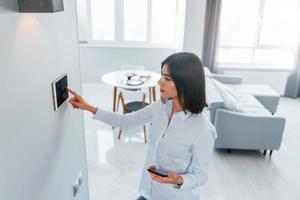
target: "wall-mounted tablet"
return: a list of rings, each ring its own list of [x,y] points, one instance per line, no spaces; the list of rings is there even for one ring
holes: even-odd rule
[[[67,76],[68,75],[64,74],[61,76],[52,83],[53,98],[54,102],[54,110],[57,111],[67,100],[69,96],[68,93],[67,89],[68,85]]]

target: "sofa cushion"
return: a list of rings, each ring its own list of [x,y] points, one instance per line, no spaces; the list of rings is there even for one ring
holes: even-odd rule
[[[252,95],[248,94],[241,94],[236,92],[230,88],[226,85],[216,80],[213,80],[216,89],[224,101],[224,107],[229,110],[237,112],[244,113],[251,115],[270,116],[270,114],[266,108]]]
[[[279,97],[280,95],[269,86],[268,85],[258,84],[228,84],[229,87],[236,92],[240,94],[249,94],[257,96],[274,96]]]
[[[212,75],[210,71],[207,66],[204,66],[203,69],[204,69],[204,73],[206,77],[212,77]]]
[[[271,115],[268,111],[253,95],[241,94],[242,95],[238,95],[240,100],[240,106],[241,106],[244,113],[252,115],[269,116]]]
[[[212,79],[212,81],[217,91],[222,98],[224,102],[224,107],[230,110],[238,112],[245,112],[241,103],[239,96],[231,89],[229,87],[214,79]]]
[[[231,88],[234,91],[239,94],[245,94],[254,95],[259,102],[267,109],[268,109],[270,113],[275,113],[277,109],[279,103],[280,97],[280,95],[268,85],[256,84],[227,84],[227,86]]]

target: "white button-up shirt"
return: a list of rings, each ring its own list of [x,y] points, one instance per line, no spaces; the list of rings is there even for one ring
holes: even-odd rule
[[[95,115],[94,119],[100,120],[114,127],[125,129],[143,125],[151,122],[149,133],[149,143],[145,163],[140,182],[140,194],[150,200],[199,200],[199,188],[206,182],[208,172],[209,164],[211,160],[214,143],[216,136],[215,128],[202,113],[198,114],[179,112],[174,113],[168,126],[168,120],[172,110],[173,104],[171,99],[164,104],[159,100],[136,112],[133,112],[125,115],[117,113],[106,111],[99,109]],[[180,187],[170,184],[163,184],[152,180],[147,169],[151,165],[155,165],[157,168],[167,172],[175,172],[183,178],[183,183]]]

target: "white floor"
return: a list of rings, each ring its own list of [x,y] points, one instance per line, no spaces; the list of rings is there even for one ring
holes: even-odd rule
[[[282,145],[280,151],[275,151],[271,157],[262,155],[260,151],[233,151],[229,154],[225,151],[215,150],[212,164],[208,181],[203,188],[201,200],[299,200],[300,198],[300,144],[300,122],[299,118],[300,110],[300,99],[294,99],[282,98],[279,107],[277,114],[286,117],[287,121]],[[114,131],[111,127],[98,121],[93,120],[90,114],[84,112],[89,179],[90,200],[134,200],[137,196],[138,184],[146,150],[146,146],[143,142],[143,134],[141,129],[124,132],[120,141],[116,139],[117,130]],[[90,84],[83,84],[83,95],[87,101],[103,109],[112,110],[112,88],[104,85]]]

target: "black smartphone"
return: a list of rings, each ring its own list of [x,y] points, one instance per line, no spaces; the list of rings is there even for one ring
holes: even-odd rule
[[[157,169],[153,170],[151,169],[147,169],[148,171],[149,172],[157,175],[163,177],[168,177],[167,173],[161,170]]]

